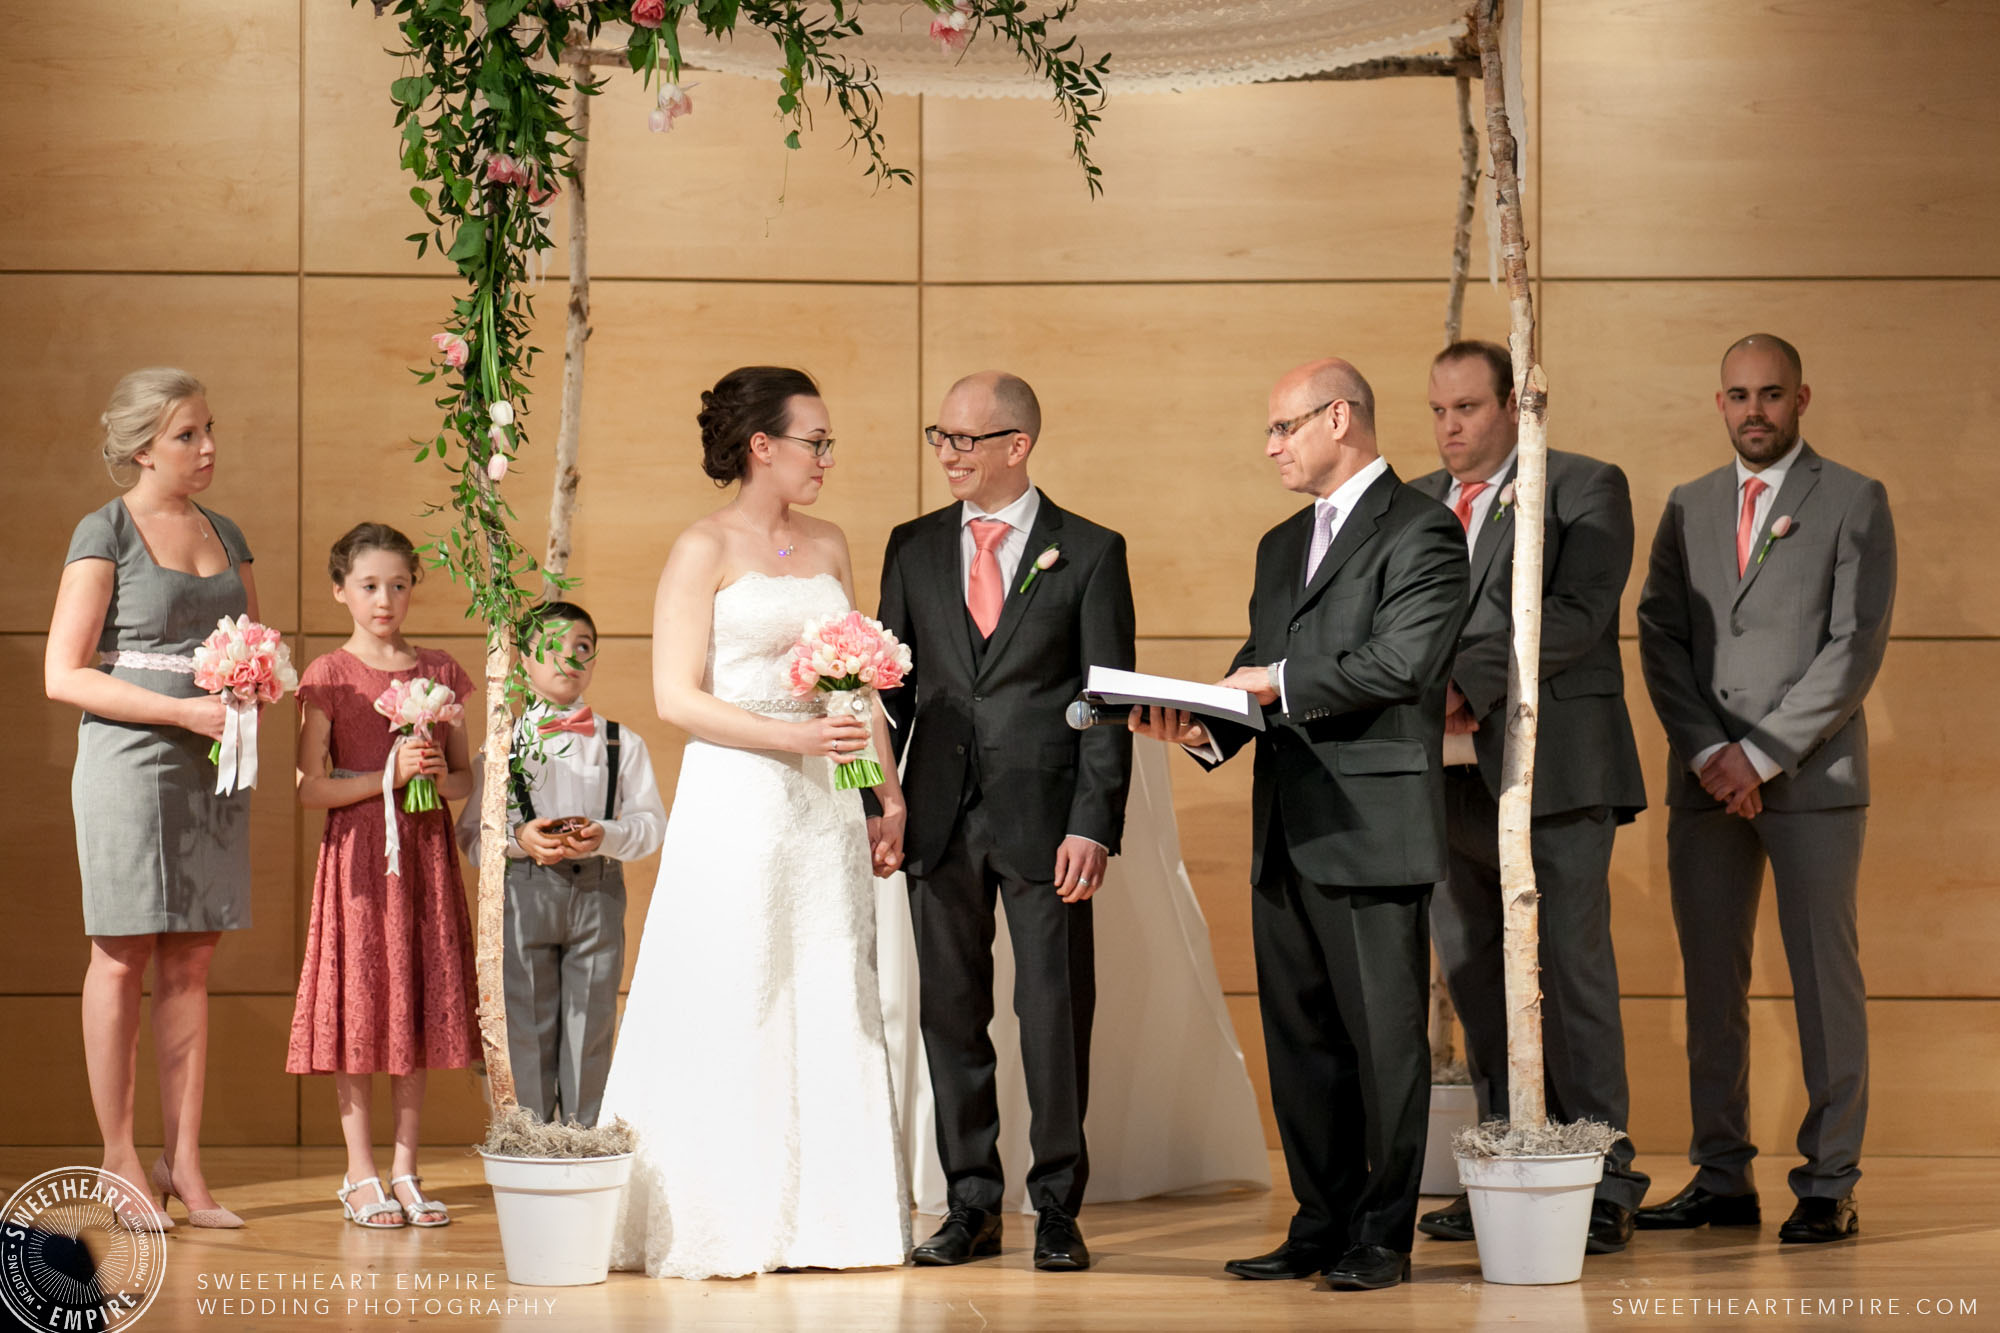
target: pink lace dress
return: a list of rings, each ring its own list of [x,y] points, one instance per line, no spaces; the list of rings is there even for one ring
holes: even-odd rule
[[[286,1063],[288,1073],[410,1073],[418,1069],[468,1068],[479,1057],[471,925],[447,808],[416,814],[404,812],[397,794],[401,874],[387,871],[384,809],[380,795],[328,812],[317,864],[310,920]],[[302,673],[298,697],[331,719],[331,758],[336,770],[380,773],[393,740],[387,720],[373,710],[372,702],[392,681],[421,675],[442,682],[466,699],[474,688],[469,676],[443,651],[419,650],[418,666],[392,674],[368,666],[343,649],[316,658]]]

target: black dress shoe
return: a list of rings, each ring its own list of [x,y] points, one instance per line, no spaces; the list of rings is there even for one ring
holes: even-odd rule
[[[1603,1254],[1616,1253],[1625,1249],[1634,1232],[1634,1216],[1631,1210],[1612,1201],[1600,1198],[1593,1201],[1586,1244],[1586,1254]]]
[[[1473,1220],[1467,1195],[1461,1194],[1445,1207],[1422,1215],[1417,1224],[1417,1229],[1424,1234],[1446,1241],[1471,1241],[1475,1238]]]
[[[1337,1252],[1325,1246],[1295,1239],[1288,1239],[1275,1250],[1257,1257],[1227,1261],[1223,1268],[1231,1274],[1249,1280],[1285,1280],[1316,1277],[1338,1257]]]
[[[1034,1264],[1037,1269],[1047,1271],[1081,1271],[1090,1267],[1091,1257],[1074,1218],[1059,1208],[1050,1207],[1040,1211],[1036,1232]]]
[[[1723,1226],[1756,1226],[1761,1224],[1761,1212],[1758,1196],[1753,1192],[1736,1195],[1716,1195],[1691,1182],[1686,1188],[1665,1203],[1639,1209],[1633,1216],[1637,1229],[1689,1229],[1704,1225]]]
[[[1409,1280],[1410,1273],[1410,1255],[1376,1245],[1357,1244],[1350,1247],[1335,1264],[1325,1271],[1329,1287],[1334,1290],[1370,1290],[1387,1288]]]
[[[933,1236],[912,1252],[912,1261],[919,1266],[947,1266],[960,1264],[974,1258],[999,1254],[1001,1247],[1001,1216],[997,1213],[955,1204],[950,1209],[944,1222]]]
[[[1847,1238],[1858,1234],[1858,1213],[1852,1192],[1837,1199],[1814,1197],[1801,1198],[1779,1231],[1779,1241],[1790,1243],[1825,1243]]]

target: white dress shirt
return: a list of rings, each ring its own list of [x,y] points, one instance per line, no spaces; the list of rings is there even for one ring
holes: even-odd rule
[[[1734,462],[1736,485],[1728,527],[1733,545],[1741,515],[1744,489],[1752,478],[1762,481],[1766,487],[1757,497],[1753,510],[1753,533],[1762,534],[1766,530],[1780,489],[1791,466],[1796,462],[1804,443],[1801,437],[1785,455],[1759,472],[1751,471],[1739,455]],[[1737,742],[1762,781],[1767,782],[1782,772],[1782,766],[1747,739]],[[1698,774],[1715,754],[1725,747],[1722,743],[1705,748],[1690,760],[1690,769]],[[1761,543],[1754,541],[1749,559],[1755,561]]]
[[[1503,487],[1501,483],[1515,465],[1518,453],[1516,448],[1486,480],[1485,489],[1474,496],[1471,507],[1470,521],[1466,529],[1468,553],[1472,551],[1485,524],[1490,521],[1494,506]],[[1455,478],[1449,486],[1445,502],[1455,513],[1465,484]]]
[[[961,587],[969,598],[971,568],[978,548],[970,524],[974,519],[990,519],[1006,522],[1010,528],[994,552],[1001,573],[1003,593],[1010,594],[1015,589],[1016,578],[1025,557],[1028,537],[1039,511],[1041,498],[1038,490],[1031,484],[1023,495],[997,512],[989,514],[971,501],[961,502]]]
[[[661,849],[667,818],[644,740],[634,731],[621,726],[619,778],[615,816],[604,819],[608,774],[608,747],[605,737],[605,718],[597,715],[591,735],[558,731],[545,738],[539,759],[528,748],[528,738],[543,719],[565,713],[538,699],[526,709],[516,729],[515,742],[521,754],[536,818],[548,818],[581,815],[601,824],[605,833],[597,854],[620,861],[638,860]],[[477,866],[484,767],[483,751],[473,759],[474,787],[457,823],[458,842],[470,860]],[[522,859],[526,854],[513,836],[515,825],[529,816],[510,807],[507,856]]]

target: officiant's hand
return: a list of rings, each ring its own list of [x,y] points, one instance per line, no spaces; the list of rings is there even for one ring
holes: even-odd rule
[[[906,808],[900,805],[891,807],[885,803],[883,815],[869,817],[866,822],[874,874],[879,878],[886,878],[900,868],[902,861],[902,847],[906,825]]]
[[[1244,690],[1250,694],[1261,704],[1271,704],[1279,699],[1278,691],[1267,667],[1240,667],[1219,683],[1221,687]]]
[[[1059,897],[1066,903],[1078,903],[1090,899],[1101,885],[1109,854],[1103,846],[1088,838],[1072,835],[1066,837],[1058,847],[1054,870],[1055,886]]]
[[[1469,702],[1454,683],[1449,683],[1447,689],[1445,727],[1446,734],[1470,734],[1479,730],[1479,724],[1471,713]]]
[[[1193,720],[1193,715],[1185,711],[1149,705],[1134,706],[1128,726],[1134,734],[1147,735],[1167,743],[1199,748],[1208,744],[1210,737],[1203,725]]]

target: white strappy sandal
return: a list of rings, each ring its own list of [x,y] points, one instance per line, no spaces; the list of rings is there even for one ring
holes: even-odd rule
[[[373,1176],[351,1184],[343,1175],[343,1186],[335,1193],[342,1204],[346,1220],[369,1229],[394,1229],[407,1225],[402,1205],[384,1189],[380,1176]],[[382,1198],[377,1202],[354,1205],[347,1202],[351,1193],[372,1184]],[[384,1216],[395,1213],[396,1221],[375,1221]]]
[[[413,1201],[406,1203],[399,1202],[405,1213],[407,1225],[417,1227],[439,1227],[451,1224],[447,1206],[441,1202],[425,1198],[422,1192],[419,1178],[415,1173],[392,1177],[390,1184],[391,1192],[400,1184],[406,1182],[411,1184],[414,1197]],[[419,1221],[418,1214],[434,1213],[440,1216],[434,1221]]]

